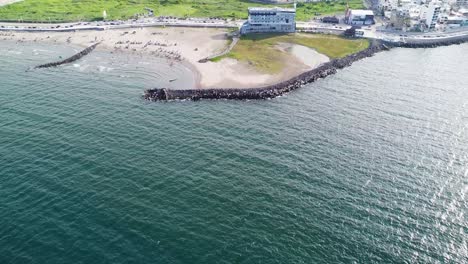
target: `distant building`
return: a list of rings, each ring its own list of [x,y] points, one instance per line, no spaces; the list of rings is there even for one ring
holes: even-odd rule
[[[391,11],[390,21],[390,25],[395,29],[401,30],[405,29],[409,26],[408,23],[409,19],[409,15],[408,13],[403,11],[404,10],[395,10]]]
[[[468,0],[457,0],[456,3],[459,7],[468,7]]]
[[[296,10],[292,8],[281,8],[277,7],[271,8],[259,8],[256,7],[248,9],[249,16],[248,21],[243,24],[240,30],[241,34],[255,33],[270,32],[281,32],[288,33],[295,32],[296,28],[295,18],[296,14]]]
[[[375,23],[374,18],[374,14],[372,10],[353,10],[349,9],[346,14],[345,19],[345,23],[352,25],[371,25]]]
[[[439,18],[440,12],[440,7],[441,6],[435,5],[431,3],[428,7],[426,15],[426,25],[429,30],[431,30],[435,28],[435,24],[436,25]]]
[[[446,21],[446,25],[450,28],[459,27],[468,26],[468,20],[466,17],[454,16],[449,16]]]
[[[458,13],[462,15],[463,16],[464,16],[468,17],[468,9],[459,9]]]

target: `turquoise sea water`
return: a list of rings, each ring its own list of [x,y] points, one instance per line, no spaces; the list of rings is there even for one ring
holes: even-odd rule
[[[73,50],[57,47],[18,45],[0,43],[0,263],[466,263],[468,255],[467,237],[468,145],[468,45],[423,49],[396,49],[356,63],[334,75],[277,99],[261,101],[211,101],[152,103],[142,100],[143,89],[160,85],[175,75],[183,81],[190,82],[183,69],[175,69],[159,64],[129,69],[134,64],[116,63],[109,67],[110,54],[96,52],[77,64],[48,70],[25,71],[28,67],[48,61],[59,53],[72,54]]]

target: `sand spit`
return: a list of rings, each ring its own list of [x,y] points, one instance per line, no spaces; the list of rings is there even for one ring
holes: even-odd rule
[[[275,84],[257,88],[245,89],[241,88],[223,89],[224,88],[204,89],[172,90],[163,88],[161,89],[150,89],[145,91],[144,98],[151,101],[186,100],[215,99],[232,99],[236,100],[257,99],[264,99],[273,98],[297,89],[308,83],[314,82],[320,79],[336,73],[338,69],[341,69],[349,66],[354,62],[372,56],[378,52],[389,49],[389,47],[375,40],[368,49],[347,56],[343,58],[332,60],[318,67],[287,80]]]

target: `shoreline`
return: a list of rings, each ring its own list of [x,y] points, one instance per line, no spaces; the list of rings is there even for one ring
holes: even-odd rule
[[[460,36],[456,36],[449,38],[447,38],[442,40],[432,39],[434,40],[416,41],[406,41],[404,42],[400,41],[398,42],[394,42],[382,40],[382,43],[384,43],[389,46],[395,47],[410,48],[434,48],[444,46],[457,45],[461,44],[466,43],[468,42],[468,35],[464,35]]]
[[[164,59],[169,65],[178,64],[188,69],[196,81],[195,89],[206,89],[222,87],[227,88],[231,87],[252,88],[275,84],[283,80],[288,79],[313,68],[297,58],[294,54],[285,52],[286,56],[285,65],[290,65],[278,73],[265,73],[258,70],[252,65],[247,62],[227,58],[216,62],[208,61],[204,63],[198,62],[202,59],[224,51],[229,44],[228,31],[224,29],[202,28],[156,28],[117,29],[98,31],[56,32],[10,32],[0,31],[0,40],[22,43],[47,43],[68,45],[85,48],[97,42],[102,42],[95,50],[118,54],[123,53],[145,57],[150,60],[155,57]],[[309,59],[320,62],[321,56]],[[54,61],[53,57],[50,61]]]
[[[365,50],[347,56],[343,58],[333,60],[322,65],[314,69],[301,74],[295,77],[273,85],[270,85],[259,88],[245,89],[240,88],[228,89],[216,88],[218,89],[200,89],[174,90],[162,88],[151,89],[145,90],[143,98],[150,101],[190,100],[197,101],[201,99],[224,99],[239,100],[262,99],[269,99],[277,97],[297,89],[307,84],[336,73],[340,69],[351,66],[355,62],[365,58],[370,57],[379,52],[389,50],[395,47],[420,48],[433,48],[441,46],[446,46],[458,44],[462,44],[468,42],[468,36],[461,38],[448,41],[433,43],[398,43],[375,40],[371,41],[370,46]]]
[[[343,58],[335,59],[325,63],[320,66],[279,83],[258,88],[252,88],[248,89],[242,88],[222,89],[224,88],[174,90],[163,88],[149,89],[145,91],[143,98],[150,101],[188,100],[192,100],[196,101],[202,99],[231,99],[238,100],[261,99],[269,99],[277,97],[297,89],[307,84],[336,73],[338,69],[342,69],[351,65],[355,62],[365,58],[370,57],[379,52],[391,49],[380,41],[373,41],[367,49],[347,56]]]
[[[224,51],[229,43],[226,30],[207,28],[203,29],[185,28],[177,28],[135,28],[128,31],[124,29],[116,29],[100,31],[58,32],[0,32],[0,40],[31,43],[36,42],[74,45],[85,48],[97,43],[101,43],[97,49],[117,54],[139,55],[151,60],[152,56],[163,58],[171,66],[176,63],[184,67],[191,73],[194,80],[194,88],[186,89],[173,89],[161,88],[149,89],[145,91],[144,98],[152,101],[186,99],[192,100],[207,99],[262,99],[273,98],[296,89],[306,84],[336,73],[337,69],[341,69],[350,65],[355,61],[371,56],[376,53],[393,47],[426,48],[464,43],[468,41],[468,35],[460,36],[444,39],[426,39],[422,41],[415,42],[376,40],[369,39],[370,45],[367,49],[345,57],[328,61],[320,61],[319,57],[324,55],[318,52],[315,58],[311,52],[306,58],[317,60],[315,65],[308,64],[296,54],[289,51],[293,45],[280,42],[277,48],[288,54],[287,58],[284,62],[286,66],[279,74],[265,74],[258,71],[251,65],[245,62],[227,58],[217,62],[207,61],[201,64],[199,60]],[[55,66],[54,62],[45,64]]]

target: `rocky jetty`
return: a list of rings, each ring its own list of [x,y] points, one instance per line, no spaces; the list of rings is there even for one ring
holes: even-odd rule
[[[332,60],[316,68],[301,74],[293,78],[276,84],[258,88],[234,88],[226,89],[222,88],[204,89],[197,89],[175,90],[163,88],[150,89],[145,91],[144,98],[151,101],[184,100],[217,99],[234,99],[238,100],[253,99],[264,99],[273,98],[297,89],[308,83],[314,82],[320,78],[324,78],[337,72],[337,70],[349,66],[354,62],[373,55],[380,51],[389,49],[388,46],[378,41],[372,41],[370,47],[357,53],[341,58]]]
[[[442,46],[446,46],[462,44],[468,41],[468,38],[467,40],[459,39],[455,39],[451,40],[436,41],[428,42],[418,42],[420,43],[414,42],[387,42],[386,44],[393,47],[417,48],[433,48]]]
[[[46,68],[55,67],[64,64],[71,63],[87,55],[93,51],[99,43],[96,43],[92,45],[83,50],[76,54],[66,59],[59,61],[48,63],[36,66],[35,69],[42,68]]]
[[[442,46],[446,46],[462,44],[468,42],[468,35],[457,35],[459,36],[454,36],[443,38],[421,38],[417,39],[407,38],[403,41],[399,41],[395,42],[385,41],[384,43],[389,46],[395,47],[416,48],[433,48]]]

